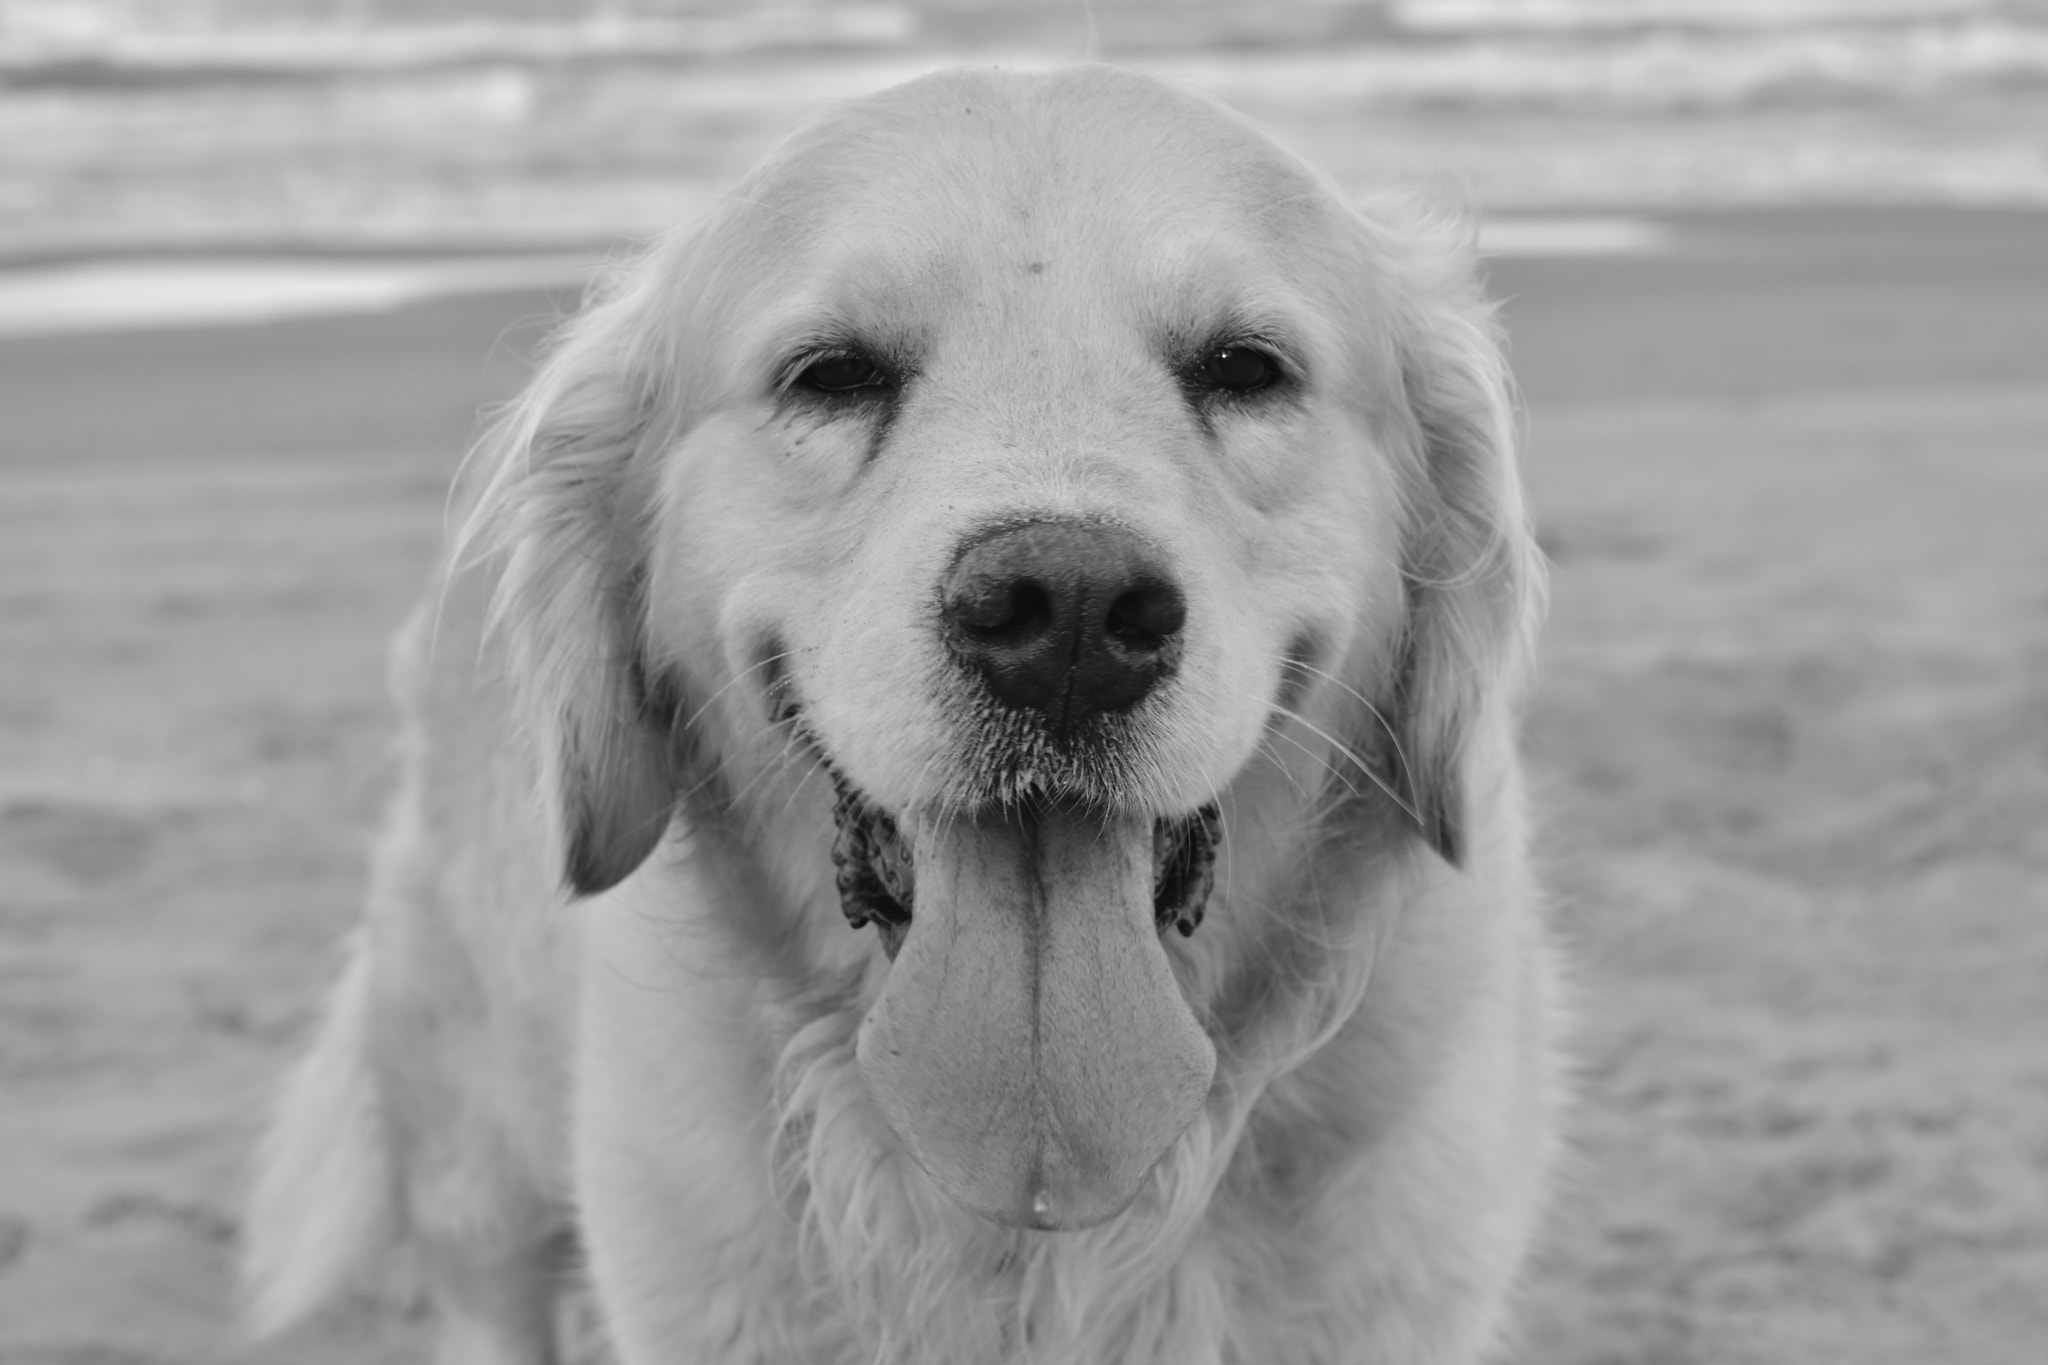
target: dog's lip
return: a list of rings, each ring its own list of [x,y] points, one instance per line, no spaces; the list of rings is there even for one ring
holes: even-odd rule
[[[915,912],[916,860],[898,818],[865,796],[838,768],[824,761],[835,790],[833,858],[842,911],[855,929],[874,922],[889,957],[893,960]],[[1214,802],[1178,818],[1154,817],[1153,912],[1161,931],[1172,925],[1184,936],[1191,936],[1201,921],[1214,884],[1214,864],[1221,838],[1220,810]],[[1003,811],[1005,818],[1020,820],[1036,819],[1034,807]],[[1046,808],[1064,804],[1048,800]]]
[[[874,922],[888,957],[894,960],[910,921],[915,895],[915,859],[894,818],[870,801],[828,761],[824,764],[835,788],[833,861],[842,911],[855,930]]]
[[[779,649],[764,656],[769,678],[767,689],[773,723],[786,724],[833,786],[835,834],[832,855],[842,911],[854,929],[874,923],[889,958],[894,959],[915,908],[915,859],[903,830],[903,816],[873,800],[834,759],[822,736],[809,724],[801,698],[780,662],[784,654]],[[1186,937],[1200,925],[1214,884],[1214,863],[1223,837],[1219,805],[1213,801],[1183,815],[1154,817],[1154,914],[1161,931],[1171,925]],[[1056,792],[1043,792],[1006,805],[1002,814],[1029,819],[1036,809],[1090,807]]]

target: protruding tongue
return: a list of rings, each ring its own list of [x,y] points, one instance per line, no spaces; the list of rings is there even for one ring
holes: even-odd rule
[[[922,826],[913,833],[917,893],[908,934],[858,1035],[858,1062],[877,1105],[920,1165],[956,1200],[988,1218],[1015,1225],[1073,1230],[1106,1221],[1129,1204],[1150,1168],[1196,1116],[1212,1081],[1216,1053],[1173,979],[1153,916],[1153,821],[1049,810],[1006,818]]]

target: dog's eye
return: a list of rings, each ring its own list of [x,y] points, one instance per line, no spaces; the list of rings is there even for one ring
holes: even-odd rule
[[[894,379],[890,372],[878,363],[861,355],[838,355],[821,358],[812,362],[796,376],[796,386],[828,395],[860,395],[884,391],[893,385]]]
[[[1271,387],[1280,377],[1279,366],[1271,355],[1250,346],[1234,345],[1217,349],[1204,358],[1195,369],[1195,376],[1202,388],[1239,395],[1247,395]]]

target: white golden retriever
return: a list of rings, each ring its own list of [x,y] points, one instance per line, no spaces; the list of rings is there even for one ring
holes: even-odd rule
[[[588,1278],[611,1350],[628,1362],[1466,1363],[1487,1354],[1537,1215],[1557,1117],[1555,981],[1528,864],[1512,719],[1540,607],[1541,574],[1519,494],[1509,382],[1463,231],[1411,214],[1359,214],[1314,173],[1213,102],[1125,72],[1094,66],[1049,73],[946,72],[838,108],[794,135],[703,223],[652,248],[581,314],[472,462],[467,529],[396,651],[408,766],[360,937],[321,1034],[284,1095],[247,1228],[254,1315],[268,1329],[300,1319],[406,1243],[417,1250],[448,1362],[547,1362],[564,1267]]]

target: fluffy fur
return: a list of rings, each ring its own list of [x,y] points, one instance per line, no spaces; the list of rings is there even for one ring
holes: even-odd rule
[[[1204,99],[1104,67],[1032,75],[946,72],[841,108],[793,136],[707,221],[652,246],[589,304],[465,472],[466,527],[398,647],[393,686],[406,719],[406,773],[347,977],[266,1144],[247,1237],[254,1321],[278,1331],[368,1277],[399,1242],[418,1249],[447,1361],[547,1362],[566,1248],[577,1246],[613,1351],[634,1362],[1475,1362],[1492,1348],[1540,1206],[1558,1104],[1556,980],[1527,863],[1513,724],[1543,590],[1516,474],[1511,386],[1463,227],[1390,202],[1362,214],[1256,130]],[[1219,1055],[1208,1099],[1120,1216],[1081,1231],[999,1227],[952,1202],[878,1113],[856,1058],[859,1030],[891,967],[871,933],[848,929],[832,884],[830,764],[880,804],[945,826],[1002,782],[1045,780],[933,641],[933,586],[963,537],[1020,515],[1110,519],[1162,547],[1189,599],[1185,659],[1100,763],[1061,777],[1099,805],[1167,818],[1219,801],[1224,833],[1215,894],[1197,934],[1165,940],[1174,980]],[[877,401],[820,400],[795,381],[807,359],[853,347],[890,361],[894,385]],[[1242,401],[1191,386],[1204,348],[1255,343],[1279,357],[1286,383]]]

